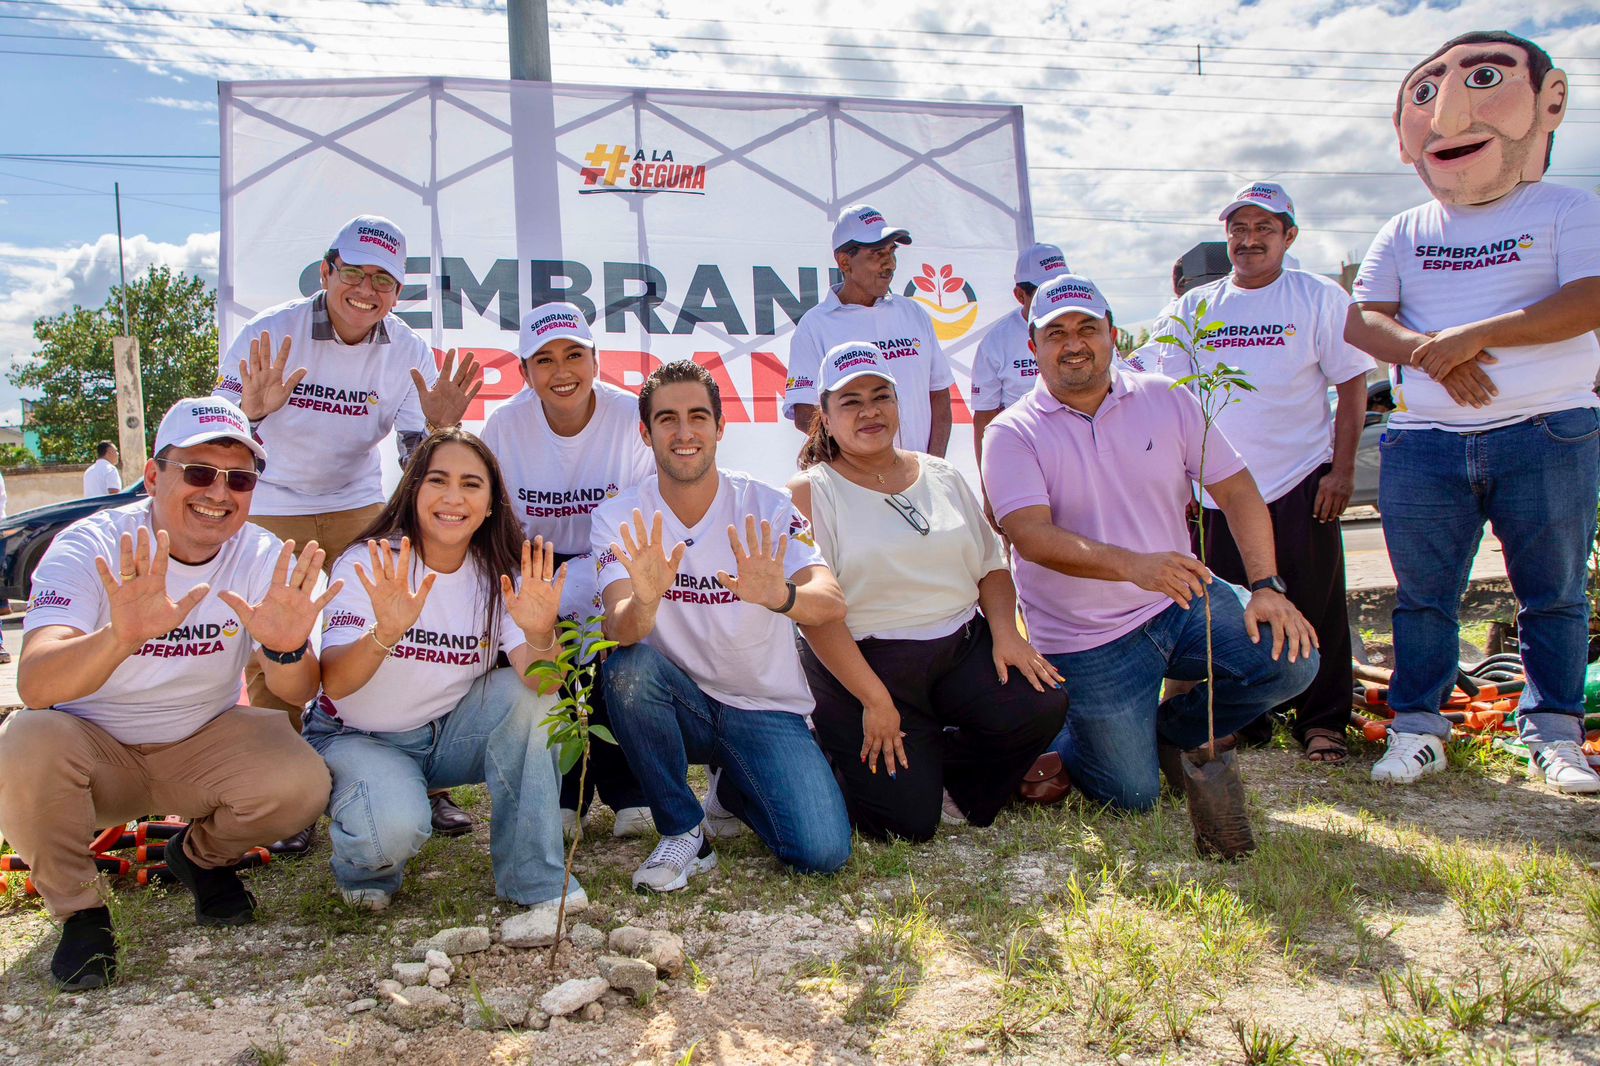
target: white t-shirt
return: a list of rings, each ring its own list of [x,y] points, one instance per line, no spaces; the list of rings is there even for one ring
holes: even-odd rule
[[[1600,276],[1600,199],[1591,192],[1544,182],[1525,183],[1490,205],[1450,205],[1433,200],[1395,216],[1378,232],[1354,283],[1354,298],[1361,303],[1399,303],[1398,322],[1422,334],[1526,308],[1550,296],[1574,280]],[[1564,341],[1489,350],[1500,361],[1479,366],[1500,390],[1486,408],[1456,405],[1445,389],[1417,368],[1389,365],[1397,406],[1389,421],[1396,428],[1430,428],[1466,432],[1512,424],[1537,414],[1600,405],[1592,390],[1600,364],[1600,344],[1591,332]]]
[[[774,536],[789,534],[783,567],[789,579],[808,566],[823,565],[808,522],[795,508],[787,492],[754,480],[749,474],[720,470],[717,493],[705,516],[693,528],[684,526],[660,497],[658,478],[654,475],[601,505],[594,513],[592,540],[599,569],[599,590],[627,577],[626,570],[610,551],[610,543],[621,543],[620,528],[638,508],[649,525],[658,510],[663,516],[663,534],[668,552],[679,540],[688,545],[673,588],[667,591],[657,609],[655,626],[643,640],[685,671],[705,694],[732,708],[809,714],[815,705],[798,656],[794,625],[787,616],[738,599],[715,579],[719,570],[738,576],[726,529],[735,525],[743,540],[746,515],[770,521]]]
[[[920,455],[918,478],[899,496],[911,503],[930,529],[924,536],[909,516],[891,504],[891,495],[854,484],[822,463],[803,472],[811,484],[813,524],[819,552],[840,583],[847,605],[846,622],[854,638],[929,640],[949,635],[970,620],[978,607],[977,583],[989,572],[1007,569],[1002,546],[965,478],[945,459]]]
[[[597,404],[588,424],[575,436],[563,437],[551,430],[536,392],[526,388],[492,413],[482,431],[482,439],[498,460],[519,519],[529,539],[542,534],[563,555],[589,551],[591,512],[600,504],[654,472],[653,456],[641,437],[638,401],[632,393],[598,380],[593,384]]]
[[[167,578],[168,596],[177,602],[197,584],[208,583],[211,591],[175,629],[145,644],[120,664],[98,691],[57,708],[94,723],[124,745],[170,743],[187,738],[218,715],[239,704],[243,672],[256,645],[219,594],[230,589],[251,604],[260,602],[269,590],[282,541],[249,522],[207,562],[192,566],[171,558]],[[94,563],[101,556],[117,571],[122,533],[135,534],[142,525],[155,538],[148,499],[126,506],[103,510],[70,525],[55,538],[33,575],[33,596],[24,620],[24,632],[64,624],[87,634],[110,623],[109,600]]]
[[[121,479],[117,468],[104,458],[99,458],[85,470],[83,478],[83,497],[90,498],[116,494],[122,490]]]
[[[911,299],[888,294],[870,307],[839,302],[837,288],[832,288],[818,305],[805,313],[791,335],[787,386],[782,409],[785,417],[791,417],[797,404],[819,404],[818,378],[822,360],[833,347],[851,341],[872,342],[881,350],[888,369],[896,378],[900,423],[897,442],[902,448],[923,452],[928,450],[932,420],[929,393],[951,387],[955,379],[928,314]]]
[[[1256,392],[1236,391],[1235,401],[1220,409],[1216,424],[1243,458],[1267,503],[1286,494],[1333,454],[1333,426],[1327,388],[1364,375],[1374,365],[1366,354],[1343,341],[1350,298],[1334,281],[1305,271],[1285,269],[1275,281],[1259,289],[1241,288],[1229,276],[1192,289],[1177,302],[1175,314],[1190,317],[1203,299],[1208,305],[1206,320],[1225,324],[1207,343],[1199,361],[1209,367],[1219,361],[1242,368]],[[1188,354],[1175,344],[1152,344],[1142,351],[1157,354],[1160,373],[1178,380],[1198,371]],[[1157,335],[1185,335],[1170,318],[1158,323]]]
[[[496,650],[508,652],[525,643],[524,635],[502,606],[496,641],[489,631],[486,595],[477,567],[470,559],[452,574],[439,573],[416,623],[403,635],[399,643],[362,688],[335,701],[322,695],[320,705],[348,725],[369,732],[399,732],[416,728],[451,712],[476,679],[493,668]],[[368,569],[368,553],[364,544],[343,553],[332,570],[331,580],[344,579],[346,585],[326,609],[322,642],[325,651],[367,639],[366,630],[375,620],[370,599],[354,568],[358,559]],[[431,572],[414,553],[411,564],[413,589]]]
[[[257,435],[270,457],[252,500],[251,513],[268,516],[321,514],[371,505],[384,501],[378,445],[394,430],[422,433],[426,425],[410,370],[418,369],[431,388],[439,374],[430,346],[394,314],[389,314],[361,344],[345,345],[332,328],[321,292],[262,312],[248,322],[221,359],[214,394],[241,403],[240,363],[248,358],[250,342],[264,331],[270,334],[275,353],[285,336],[293,341],[286,373],[303,366],[309,370],[285,406],[258,423]]]
[[[972,408],[977,411],[998,410],[1016,403],[1033,388],[1038,376],[1037,362],[1029,344],[1028,320],[1019,307],[1017,312],[1006,316],[992,325],[979,342],[971,373]]]

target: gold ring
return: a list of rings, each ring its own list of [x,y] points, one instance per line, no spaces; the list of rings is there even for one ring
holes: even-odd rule
[[[119,575],[121,580],[125,581],[129,579],[138,576],[133,572],[124,572]]]

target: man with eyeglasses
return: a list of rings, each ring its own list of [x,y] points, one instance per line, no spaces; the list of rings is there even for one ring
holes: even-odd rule
[[[384,500],[378,445],[397,430],[402,463],[428,430],[457,425],[481,385],[475,360],[468,356],[453,373],[454,351],[446,355],[441,372],[429,344],[393,313],[406,272],[406,240],[398,225],[378,215],[364,215],[351,219],[336,236],[320,267],[322,288],[313,295],[269,309],[249,321],[221,359],[216,395],[236,402],[250,420],[252,431],[274,454],[273,470],[261,478],[251,520],[284,539],[318,540],[331,562],[376,518]],[[442,792],[433,795],[435,833],[454,836],[471,829],[471,819]],[[246,676],[253,705],[283,707],[298,728],[302,708],[278,703],[253,668]],[[281,843],[280,850],[298,854],[310,846],[310,830]]]
[[[239,678],[247,660],[257,662],[269,687],[284,700],[305,702],[319,690],[320,666],[308,640],[321,610],[343,583],[313,598],[324,554],[314,542],[296,548],[246,520],[267,452],[251,435],[244,414],[228,401],[204,397],[181,400],[163,417],[144,476],[149,498],[83,518],[57,535],[35,572],[17,678],[18,693],[27,707],[0,723],[0,832],[30,867],[33,881],[51,914],[65,924],[50,970],[62,989],[88,989],[111,982],[117,967],[115,934],[89,844],[96,830],[157,811],[181,814],[190,824],[164,846],[165,866],[192,895],[199,925],[234,926],[254,921],[254,900],[231,868],[252,849],[303,827],[325,808],[331,782],[323,760],[295,733],[281,711],[239,705]]]
[[[843,280],[801,318],[791,337],[788,380],[782,411],[804,433],[809,433],[818,401],[817,382],[825,354],[842,343],[870,339],[900,383],[901,427],[896,441],[901,447],[942,457],[947,450],[952,422],[951,389],[955,379],[929,316],[915,301],[890,292],[896,268],[896,248],[912,243],[908,230],[890,225],[879,211],[863,203],[843,208],[831,233],[835,263]]]
[[[1245,460],[1272,517],[1280,588],[1315,627],[1320,642],[1321,666],[1313,685],[1293,699],[1292,734],[1312,762],[1344,763],[1353,678],[1342,535],[1339,521],[1353,492],[1356,452],[1366,413],[1366,377],[1373,361],[1343,339],[1350,298],[1334,280],[1288,266],[1287,255],[1299,234],[1293,202],[1281,184],[1260,181],[1242,185],[1220,212],[1232,273],[1184,293],[1171,315],[1191,322],[1203,302],[1206,321],[1222,324],[1201,343],[1194,357],[1177,344],[1156,342],[1144,351],[1160,358],[1159,372],[1178,380],[1223,362],[1243,369],[1253,390],[1237,394],[1217,415],[1216,426]],[[1209,495],[1202,494],[1207,566],[1233,584],[1247,584],[1247,570],[1230,522]],[[1263,745],[1272,738],[1272,716],[1264,716],[1243,730],[1241,739]],[[1169,320],[1156,334],[1185,336],[1184,327]],[[1330,413],[1328,390],[1337,389],[1337,414]]]

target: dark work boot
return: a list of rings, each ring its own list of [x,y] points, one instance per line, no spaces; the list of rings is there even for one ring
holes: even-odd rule
[[[211,869],[199,867],[185,852],[183,846],[189,831],[187,827],[169,841],[163,854],[169,871],[194,897],[197,924],[208,926],[238,926],[252,923],[255,918],[255,900],[245,888],[234,870],[226,867]]]
[[[459,836],[472,830],[473,820],[469,814],[454,804],[448,791],[442,791],[429,794],[431,809],[431,825],[434,833],[444,836]]]
[[[117,966],[117,949],[109,909],[103,906],[77,911],[65,920],[61,937],[51,962],[51,973],[61,990],[76,991],[106,986],[114,979]]]

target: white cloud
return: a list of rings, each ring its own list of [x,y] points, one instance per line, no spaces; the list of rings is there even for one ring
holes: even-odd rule
[[[158,96],[145,98],[142,102],[162,107],[185,111],[214,113],[216,109],[216,101],[207,101]]]

